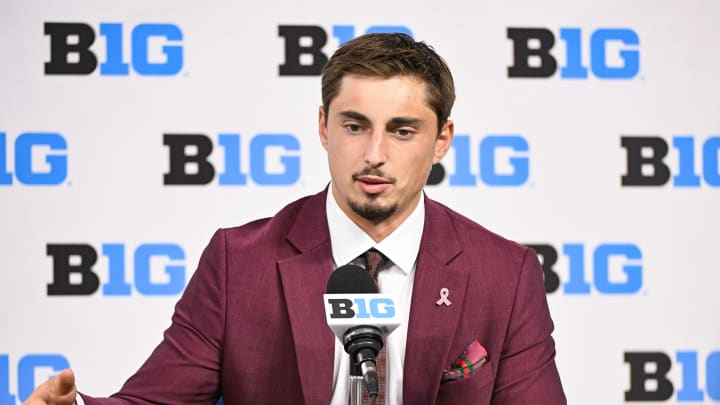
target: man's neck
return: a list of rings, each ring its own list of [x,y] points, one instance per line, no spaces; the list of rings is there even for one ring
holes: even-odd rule
[[[374,239],[347,215],[337,202],[331,192],[326,195],[326,209],[334,262],[337,265],[348,263],[374,246],[385,255],[400,269],[407,274],[412,270],[419,251],[420,243],[422,238],[425,220],[425,208],[422,196],[408,217],[397,226],[380,241]]]
[[[364,218],[347,206],[347,204],[340,204],[333,193],[332,198],[334,198],[337,204],[346,216],[377,243],[379,243],[398,228],[412,213],[417,207],[422,197],[422,193],[420,193],[417,198],[416,202],[412,209],[397,215],[392,215],[388,218],[380,221],[374,221]]]
[[[353,222],[373,239],[377,243],[382,241],[394,231],[407,219],[407,214],[404,218],[394,217],[384,220],[376,222],[367,220],[367,219],[360,217],[357,214],[353,213],[348,215]]]

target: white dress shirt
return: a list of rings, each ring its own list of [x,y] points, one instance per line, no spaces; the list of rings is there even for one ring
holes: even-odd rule
[[[341,209],[335,200],[331,189],[327,192],[326,209],[334,263],[335,268],[347,264],[374,246],[392,262],[392,266],[378,273],[379,289],[381,293],[394,294],[398,299],[397,311],[402,324],[386,338],[386,383],[385,404],[390,405],[402,405],[403,371],[409,314],[416,261],[418,254],[424,226],[424,201],[421,195],[416,207],[410,215],[402,224],[383,240],[377,243],[354,223],[350,219]],[[332,405],[347,405],[349,396],[349,357],[338,338],[336,339]]]

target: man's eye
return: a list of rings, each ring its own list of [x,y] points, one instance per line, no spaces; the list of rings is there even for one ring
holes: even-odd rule
[[[362,127],[358,125],[354,124],[348,124],[344,127],[350,132],[357,132],[361,131]]]
[[[399,135],[403,137],[405,137],[410,136],[414,134],[414,131],[409,129],[399,129],[395,132]]]

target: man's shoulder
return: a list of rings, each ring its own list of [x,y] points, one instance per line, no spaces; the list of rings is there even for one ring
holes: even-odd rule
[[[221,229],[227,239],[238,242],[243,242],[262,241],[284,239],[295,225],[300,215],[311,215],[324,218],[324,209],[325,193],[321,192],[317,194],[305,196],[289,203],[272,216],[254,220],[238,226],[225,228]]]
[[[500,249],[506,251],[511,251],[515,252],[519,255],[524,255],[528,248],[521,244],[489,229],[472,219],[437,201],[428,198],[426,201],[426,209],[429,216],[441,217],[440,223],[445,222],[444,226],[448,228],[457,238],[463,246],[473,248],[487,248],[493,250]]]

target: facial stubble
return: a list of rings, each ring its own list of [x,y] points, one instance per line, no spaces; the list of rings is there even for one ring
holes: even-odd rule
[[[348,205],[358,215],[374,223],[378,223],[383,221],[392,216],[398,208],[398,203],[394,202],[388,205],[384,206],[377,203],[377,196],[368,196],[369,201],[364,203],[358,202],[348,198]]]

